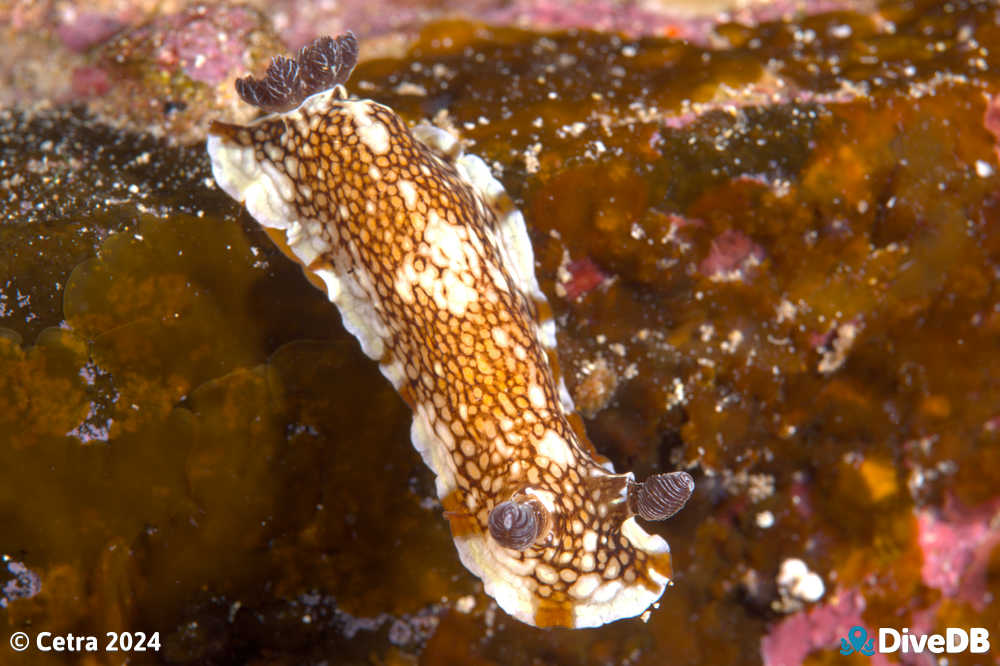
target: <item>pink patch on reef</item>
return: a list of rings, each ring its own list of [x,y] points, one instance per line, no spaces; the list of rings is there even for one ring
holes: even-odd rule
[[[942,509],[927,508],[918,512],[918,542],[924,555],[921,571],[922,580],[927,586],[940,590],[945,597],[957,598],[968,602],[982,611],[990,601],[986,579],[990,556],[994,548],[1000,546],[1000,526],[996,526],[1000,512],[1000,498],[971,509],[960,506],[958,502],[950,498]]]
[[[162,43],[157,54],[157,60],[161,66],[170,69],[179,65],[191,79],[213,85],[217,85],[229,79],[232,73],[242,68],[246,34],[257,27],[259,21],[248,9],[237,7],[217,7],[211,10],[203,7],[168,17],[158,31],[162,37]]]
[[[814,510],[812,502],[810,498],[810,484],[802,481],[796,481],[790,486],[789,493],[793,506],[798,514],[804,518],[808,519],[812,518],[814,514]]]
[[[62,21],[56,28],[55,32],[64,45],[74,52],[80,53],[95,45],[103,42],[123,28],[126,24],[115,15],[96,12],[86,12],[66,11],[62,17]]]
[[[833,651],[839,655],[840,638],[847,636],[853,625],[867,626],[861,617],[867,603],[859,591],[853,589],[846,591],[838,591],[829,602],[814,607],[807,612],[799,612],[788,616],[773,626],[767,635],[762,638],[760,647],[762,660],[765,666],[799,666],[810,653],[819,650]],[[883,656],[877,653],[868,662],[874,666],[887,666],[890,662]],[[868,628],[869,636],[873,636],[874,628]]]
[[[585,295],[602,284],[608,277],[588,256],[578,260],[570,262],[566,267],[569,277],[563,284],[567,299],[575,300]]]
[[[921,575],[923,584],[941,591],[943,597],[967,602],[982,612],[990,602],[986,578],[991,552],[1000,545],[1000,529],[997,518],[1000,513],[1000,498],[972,508],[964,507],[950,497],[942,509],[928,508],[917,512],[918,540],[923,556]],[[773,626],[761,642],[761,657],[765,666],[794,666],[802,663],[810,653],[820,650],[839,652],[840,639],[855,625],[865,626],[871,637],[879,627],[869,626],[862,617],[866,604],[863,593],[856,589],[838,592],[829,602],[786,617]],[[925,608],[911,609],[909,624],[911,632],[918,635],[937,631],[939,602]],[[935,663],[929,654],[897,655],[901,663],[924,666]],[[877,653],[868,660],[872,665],[881,666],[890,663],[885,656]],[[881,626],[902,627],[898,618],[895,622],[887,620]]]
[[[703,227],[705,224],[703,220],[699,218],[686,217],[678,214],[670,213],[668,216],[672,230],[676,230],[683,229],[687,227],[698,228]]]
[[[994,148],[998,161],[1000,161],[1000,94],[989,99],[983,120],[985,128],[993,135],[996,143]]]
[[[984,127],[994,136],[995,140],[1000,141],[1000,96],[993,96],[988,103],[984,115]]]
[[[827,346],[834,337],[837,326],[833,325],[825,331],[810,331],[807,337],[810,347],[814,349],[819,349]]]
[[[708,256],[699,265],[699,272],[713,281],[745,281],[748,277],[751,269],[763,261],[765,254],[762,248],[743,233],[737,230],[727,229],[712,241]]]
[[[74,97],[79,98],[99,97],[107,93],[111,87],[111,80],[107,72],[97,67],[84,66],[75,68],[71,75],[71,86]]]

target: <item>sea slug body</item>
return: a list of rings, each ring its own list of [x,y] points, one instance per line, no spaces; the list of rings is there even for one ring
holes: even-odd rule
[[[209,130],[208,149],[216,182],[254,217],[338,307],[345,325],[413,410],[412,443],[436,476],[436,487],[462,561],[506,613],[537,626],[591,627],[641,614],[660,598],[672,575],[670,550],[664,538],[646,532],[635,517],[659,521],[680,509],[691,495],[694,482],[686,472],[661,473],[640,484],[630,474],[617,474],[588,441],[555,365],[555,328],[534,273],[533,254],[523,219],[480,158],[464,154],[453,136],[427,124],[411,129],[389,108],[370,100],[350,98],[343,87],[359,53],[356,39],[350,32],[335,39],[322,38],[303,48],[294,59],[275,58],[263,79],[239,79],[237,89],[242,99],[271,113],[245,127],[215,122]]]

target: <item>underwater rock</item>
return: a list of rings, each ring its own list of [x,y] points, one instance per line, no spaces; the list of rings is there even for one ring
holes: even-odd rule
[[[695,466],[700,491],[669,531],[679,578],[651,623],[620,623],[587,633],[537,632],[512,622],[492,606],[457,562],[434,505],[431,479],[406,443],[408,412],[347,338],[330,306],[219,191],[207,186],[208,161],[59,110],[32,113],[31,143],[3,131],[1,177],[17,197],[0,202],[4,251],[0,251],[0,324],[20,336],[14,364],[0,368],[6,387],[20,376],[57,418],[28,432],[1,430],[0,512],[9,517],[1,546],[42,580],[38,596],[10,601],[5,621],[90,633],[116,621],[181,639],[188,662],[240,658],[417,660],[526,664],[544,656],[555,663],[734,663],[763,658],[764,638],[840,597],[857,598],[840,621],[876,626],[901,613],[919,627],[998,625],[996,605],[980,609],[963,591],[973,582],[997,597],[996,548],[977,550],[957,581],[923,570],[922,531],[986,525],[979,515],[939,513],[952,496],[964,507],[990,506],[1000,482],[997,283],[1000,252],[997,139],[990,109],[1000,87],[1000,40],[990,4],[882,3],[877,12],[841,12],[752,25],[712,25],[716,49],[657,38],[628,39],[584,32],[546,35],[455,22],[430,25],[405,58],[362,62],[355,75],[365,95],[394,107],[408,123],[438,116],[454,124],[525,211],[542,291],[550,297],[568,389],[575,393],[585,365],[605,357],[619,380],[589,424],[600,452],[642,476],[670,466]],[[74,266],[95,256],[112,232],[134,236],[141,221],[166,227],[176,217],[179,236],[159,235],[157,248],[206,257],[190,264],[138,248],[135,265],[111,263],[150,300],[154,322],[138,323],[113,303],[69,318],[87,353],[50,370],[39,332],[62,322],[64,289]],[[819,605],[779,621],[769,611],[779,564],[789,557],[801,557],[829,586]],[[752,280],[713,282],[698,269],[725,230],[736,230],[764,250]],[[391,644],[388,621],[345,637],[348,622],[335,609],[359,619],[441,612],[428,643]],[[614,279],[574,300],[554,296],[564,258],[588,258]],[[779,653],[794,662],[834,659],[840,625],[830,620],[813,640]],[[91,329],[105,341],[95,349],[120,364],[103,374],[90,357]],[[132,415],[116,384],[120,376],[152,415]],[[160,300],[189,307],[193,319],[173,325]],[[104,554],[121,540],[130,545],[138,568]],[[204,408],[191,401],[201,383],[218,381]],[[114,590],[133,590],[134,604],[111,601]],[[144,335],[164,358],[143,360]],[[454,611],[455,600],[473,596],[469,614]],[[187,488],[189,459],[199,503]],[[261,382],[279,364],[281,382]],[[271,459],[255,461],[239,442]],[[147,275],[139,258],[157,259]]]

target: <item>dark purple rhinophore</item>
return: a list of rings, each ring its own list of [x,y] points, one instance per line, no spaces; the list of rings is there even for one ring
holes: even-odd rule
[[[249,76],[236,80],[235,85],[238,95],[246,102],[268,112],[286,112],[296,107],[307,97],[346,82],[356,65],[358,54],[358,41],[351,31],[335,38],[321,37],[300,49],[294,60],[281,56],[273,57],[264,77],[259,79]]]
[[[641,483],[630,483],[628,494],[630,509],[641,517],[648,520],[663,520],[672,516],[686,504],[694,489],[694,481],[690,474],[684,471],[656,474]]]
[[[496,505],[489,514],[488,525],[490,533],[494,540],[502,546],[518,550],[525,550],[537,541],[545,520],[545,516],[540,514],[545,510],[537,500],[532,499],[525,501],[507,500]]]

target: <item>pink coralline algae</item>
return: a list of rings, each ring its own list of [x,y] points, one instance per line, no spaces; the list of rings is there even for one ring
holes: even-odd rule
[[[106,71],[100,68],[91,66],[83,66],[74,69],[71,75],[71,86],[74,96],[81,98],[88,98],[101,96],[107,93],[112,85],[111,79]]]
[[[61,22],[56,29],[56,34],[65,46],[74,52],[81,53],[94,46],[103,42],[122,29],[126,24],[121,18],[112,14],[93,12],[78,12],[70,10],[63,14]]]
[[[994,148],[999,162],[1000,160],[1000,96],[995,96],[990,99],[984,114],[984,127],[993,135],[997,142]]]
[[[955,499],[949,498],[942,509],[928,508],[916,512],[918,531],[917,540],[922,557],[921,582],[928,587],[940,591],[943,598],[968,602],[978,612],[983,612],[992,601],[986,581],[992,553],[1000,544],[1000,529],[997,525],[997,517],[1000,513],[1000,501],[996,499],[974,508],[961,507]],[[864,591],[853,588],[839,591],[829,602],[789,616],[777,623],[761,641],[761,655],[765,666],[777,666],[801,664],[809,654],[820,650],[835,651],[840,639],[855,625],[865,626],[870,633],[878,630],[862,617],[867,605]],[[902,622],[915,634],[938,633],[944,620],[941,616],[942,602],[938,601],[926,607],[913,609],[907,622]],[[903,664],[931,664],[926,654],[900,655]],[[890,664],[884,655],[876,653],[871,659],[872,664]]]
[[[245,47],[242,36],[259,26],[259,18],[249,11],[241,7],[219,8],[209,13],[203,7],[170,17],[162,35],[163,42],[156,55],[158,64],[168,67],[179,65],[192,80],[214,85],[221,83],[242,66],[241,60]]]
[[[777,624],[761,641],[761,656],[764,666],[792,666],[801,664],[810,653],[820,650],[837,651],[841,637],[845,637],[853,626],[866,626],[861,616],[867,605],[862,594],[855,589],[834,594],[829,602],[815,607],[808,611],[792,614]],[[883,666],[890,663],[883,655],[877,653],[869,659],[872,666]]]
[[[986,582],[988,564],[992,551],[1000,545],[1000,498],[971,509],[962,510],[954,500],[948,501],[943,509],[922,509],[917,515],[919,531],[918,540],[923,556],[921,576],[925,585],[939,590],[947,597],[954,597],[968,602],[981,612],[991,601]]]
[[[570,300],[575,300],[582,297],[602,284],[608,277],[588,256],[584,258],[572,261],[566,267],[566,279],[562,283],[566,298]]]
[[[760,264],[764,258],[764,250],[743,233],[734,229],[727,229],[712,241],[708,256],[699,264],[699,272],[713,281],[729,282],[734,281],[744,281],[749,278],[751,269]]]

